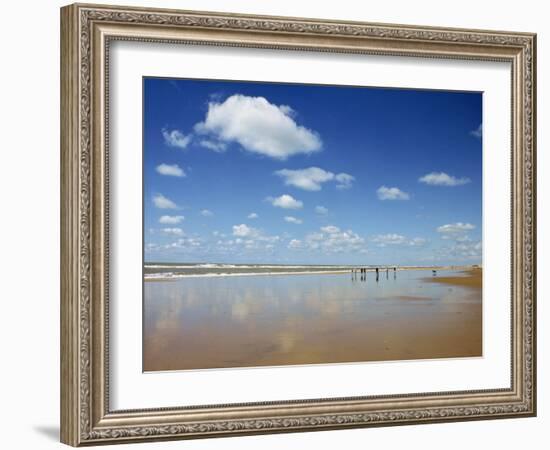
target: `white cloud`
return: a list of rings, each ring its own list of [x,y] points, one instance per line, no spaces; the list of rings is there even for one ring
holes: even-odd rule
[[[458,186],[470,183],[470,179],[465,177],[459,178],[454,177],[443,172],[432,172],[421,177],[418,181],[429,185],[444,186]]]
[[[459,243],[455,245],[451,248],[451,252],[454,252],[456,255],[468,258],[477,258],[481,257],[482,249],[482,242],[474,242],[472,243]]]
[[[275,244],[279,242],[281,238],[278,235],[270,236],[264,234],[259,230],[244,224],[232,226],[233,234],[237,239],[225,241],[223,245],[228,248],[232,246],[237,245],[247,250],[272,250]]]
[[[270,202],[273,206],[278,207],[285,209],[301,209],[303,206],[303,202],[299,200],[294,199],[291,195],[285,194],[275,198],[269,196],[266,200]]]
[[[251,213],[246,217],[249,219],[257,219],[259,217],[257,213],[253,212]]]
[[[309,167],[311,168],[297,170],[283,169],[274,173],[284,179],[285,185],[290,185],[302,189],[312,191],[317,191],[321,190],[321,184],[331,180],[334,178],[334,174],[317,167]]]
[[[396,187],[391,187],[381,186],[377,191],[378,198],[381,200],[409,200],[409,194],[403,191]]]
[[[274,173],[284,179],[285,185],[292,186],[309,191],[321,191],[321,184],[331,180],[334,178],[334,174],[318,167],[310,167],[307,169],[294,170],[286,169],[279,170]]]
[[[324,233],[335,234],[333,233],[337,233],[341,230],[337,227],[332,225],[328,225],[320,228]]]
[[[149,242],[145,244],[145,252],[148,253],[158,251],[161,249],[161,246],[158,244],[150,242]]]
[[[207,209],[204,209],[200,211],[200,214],[204,217],[211,217],[215,214],[213,212]]]
[[[445,234],[462,234],[475,229],[475,226],[469,223],[456,222],[456,223],[442,225],[437,228],[437,232]]]
[[[455,244],[449,249],[469,248],[472,246],[473,242],[468,233],[476,228],[473,224],[460,222],[446,224],[441,226],[436,229],[441,235],[441,239],[450,241],[454,241]],[[450,256],[461,256],[456,252],[451,252]],[[449,250],[448,246],[446,250]]]
[[[331,226],[322,227],[319,232],[313,232],[306,235],[304,242],[299,244],[302,247],[311,250],[319,250],[325,253],[334,253],[351,252],[366,253],[367,249],[364,238],[351,230],[344,231],[335,226]]]
[[[187,237],[185,238],[181,238],[174,242],[164,245],[163,248],[167,250],[179,251],[188,252],[192,252],[202,247],[203,242],[200,238],[194,237]]]
[[[317,133],[297,124],[293,118],[294,114],[288,106],[279,106],[272,104],[263,97],[253,97],[236,94],[226,99],[223,103],[213,101],[209,103],[208,110],[205,120],[195,125],[195,130],[199,133],[214,136],[217,140],[225,143],[232,142],[238,142],[244,150],[274,158],[283,160],[295,154],[308,154],[321,150],[322,142]]]
[[[292,216],[285,216],[284,219],[286,222],[296,224],[301,224],[304,222],[300,219],[296,218]]]
[[[478,127],[474,130],[470,131],[470,135],[471,135],[477,138],[481,139],[483,131],[482,128],[482,124],[480,123]]]
[[[442,239],[447,240],[452,240],[456,242],[471,242],[472,238],[468,235],[467,234],[463,234],[457,233],[459,234],[444,234],[442,235]]]
[[[174,227],[170,228],[165,228],[161,229],[162,233],[178,236],[183,236],[184,234],[183,230],[181,228],[177,227]]]
[[[250,227],[245,224],[241,224],[239,225],[235,225],[232,227],[233,233],[234,236],[241,237],[248,237],[257,236],[259,231],[254,228]]]
[[[407,242],[405,236],[393,233],[388,233],[390,234],[385,234],[377,235],[372,238],[372,241],[383,247],[387,245],[401,245]]]
[[[180,216],[176,216],[164,215],[159,218],[159,223],[169,225],[173,225],[181,223],[184,219],[184,216],[178,215]]]
[[[420,247],[425,245],[428,243],[428,239],[417,237],[410,239],[405,236],[399,234],[393,233],[389,233],[387,234],[380,234],[372,237],[371,241],[377,244],[378,247],[383,247],[395,245],[416,247]]]
[[[160,209],[178,209],[178,206],[171,200],[161,194],[158,194],[153,197],[153,202],[156,207]]]
[[[441,248],[438,252],[438,257],[441,259],[447,259],[451,258],[457,260],[469,260],[480,261],[482,254],[482,243],[479,241],[475,242],[470,242],[454,243],[453,245]]]
[[[288,248],[293,249],[297,249],[302,247],[302,241],[297,239],[293,239],[289,242],[288,247]]]
[[[227,148],[227,144],[223,142],[207,140],[202,140],[198,143],[202,146],[215,152],[220,153],[224,152]]]
[[[294,186],[294,187],[310,191],[318,191],[322,189],[322,184],[331,181],[336,181],[337,183],[336,187],[339,189],[345,189],[350,188],[354,178],[353,176],[345,173],[336,174],[317,167],[308,167],[310,168],[293,170],[289,169],[284,169],[276,171],[275,174],[283,178],[285,185]]]
[[[177,164],[171,165],[165,164],[163,163],[156,167],[156,170],[159,174],[168,176],[185,177],[186,175],[183,169],[178,166]]]
[[[185,149],[191,141],[191,135],[185,135],[178,130],[175,129],[170,131],[166,128],[162,129],[162,134],[165,142],[168,146],[182,148],[180,149]]]
[[[335,176],[335,180],[337,181],[336,189],[348,189],[352,187],[352,184],[355,179],[352,175],[344,173],[340,173]]]
[[[409,244],[407,245],[420,247],[425,245],[429,242],[427,239],[423,238],[415,237],[417,238],[414,238],[407,243]]]

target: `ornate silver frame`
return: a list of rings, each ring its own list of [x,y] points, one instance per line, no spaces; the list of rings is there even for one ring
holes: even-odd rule
[[[203,12],[150,9],[74,4],[61,9],[61,187],[61,441],[74,446],[154,440],[208,437],[451,421],[534,416],[536,412],[536,341],[535,337],[536,259],[535,131],[536,39],[535,34],[408,26]],[[106,105],[109,43],[116,39],[263,48],[412,56],[418,57],[508,61],[512,67],[512,303],[512,383],[508,389],[311,400],[128,411],[110,411],[108,390],[108,238],[108,172],[108,112]]]

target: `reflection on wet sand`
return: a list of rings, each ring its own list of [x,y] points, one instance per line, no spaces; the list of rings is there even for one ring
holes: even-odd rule
[[[478,282],[452,282],[453,278],[473,277],[478,274],[442,273],[441,282],[428,271],[404,271],[396,275],[369,273],[351,277],[347,274],[273,275],[250,277],[186,278],[170,282],[146,282],[144,294],[144,371],[284,365],[482,356],[481,276]]]

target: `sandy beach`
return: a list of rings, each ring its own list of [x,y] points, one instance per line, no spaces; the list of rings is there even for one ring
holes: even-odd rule
[[[426,278],[426,281],[448,284],[451,285],[468,287],[476,289],[482,289],[482,268],[471,268],[473,269],[466,270],[461,274],[457,276],[438,276],[430,278]]]
[[[145,283],[144,371],[271,366],[468,357],[482,357],[481,268],[459,271],[442,271],[433,276],[430,270],[406,270],[394,273],[381,273],[378,282],[371,271],[362,278],[353,279],[349,274],[304,274],[299,277],[284,275],[256,277],[213,277],[185,278],[168,283],[152,281]]]

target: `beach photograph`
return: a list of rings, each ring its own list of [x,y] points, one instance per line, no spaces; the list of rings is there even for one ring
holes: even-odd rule
[[[482,92],[472,92],[303,84],[145,77],[143,83],[143,366],[144,372],[463,358],[483,357],[482,168]]]

